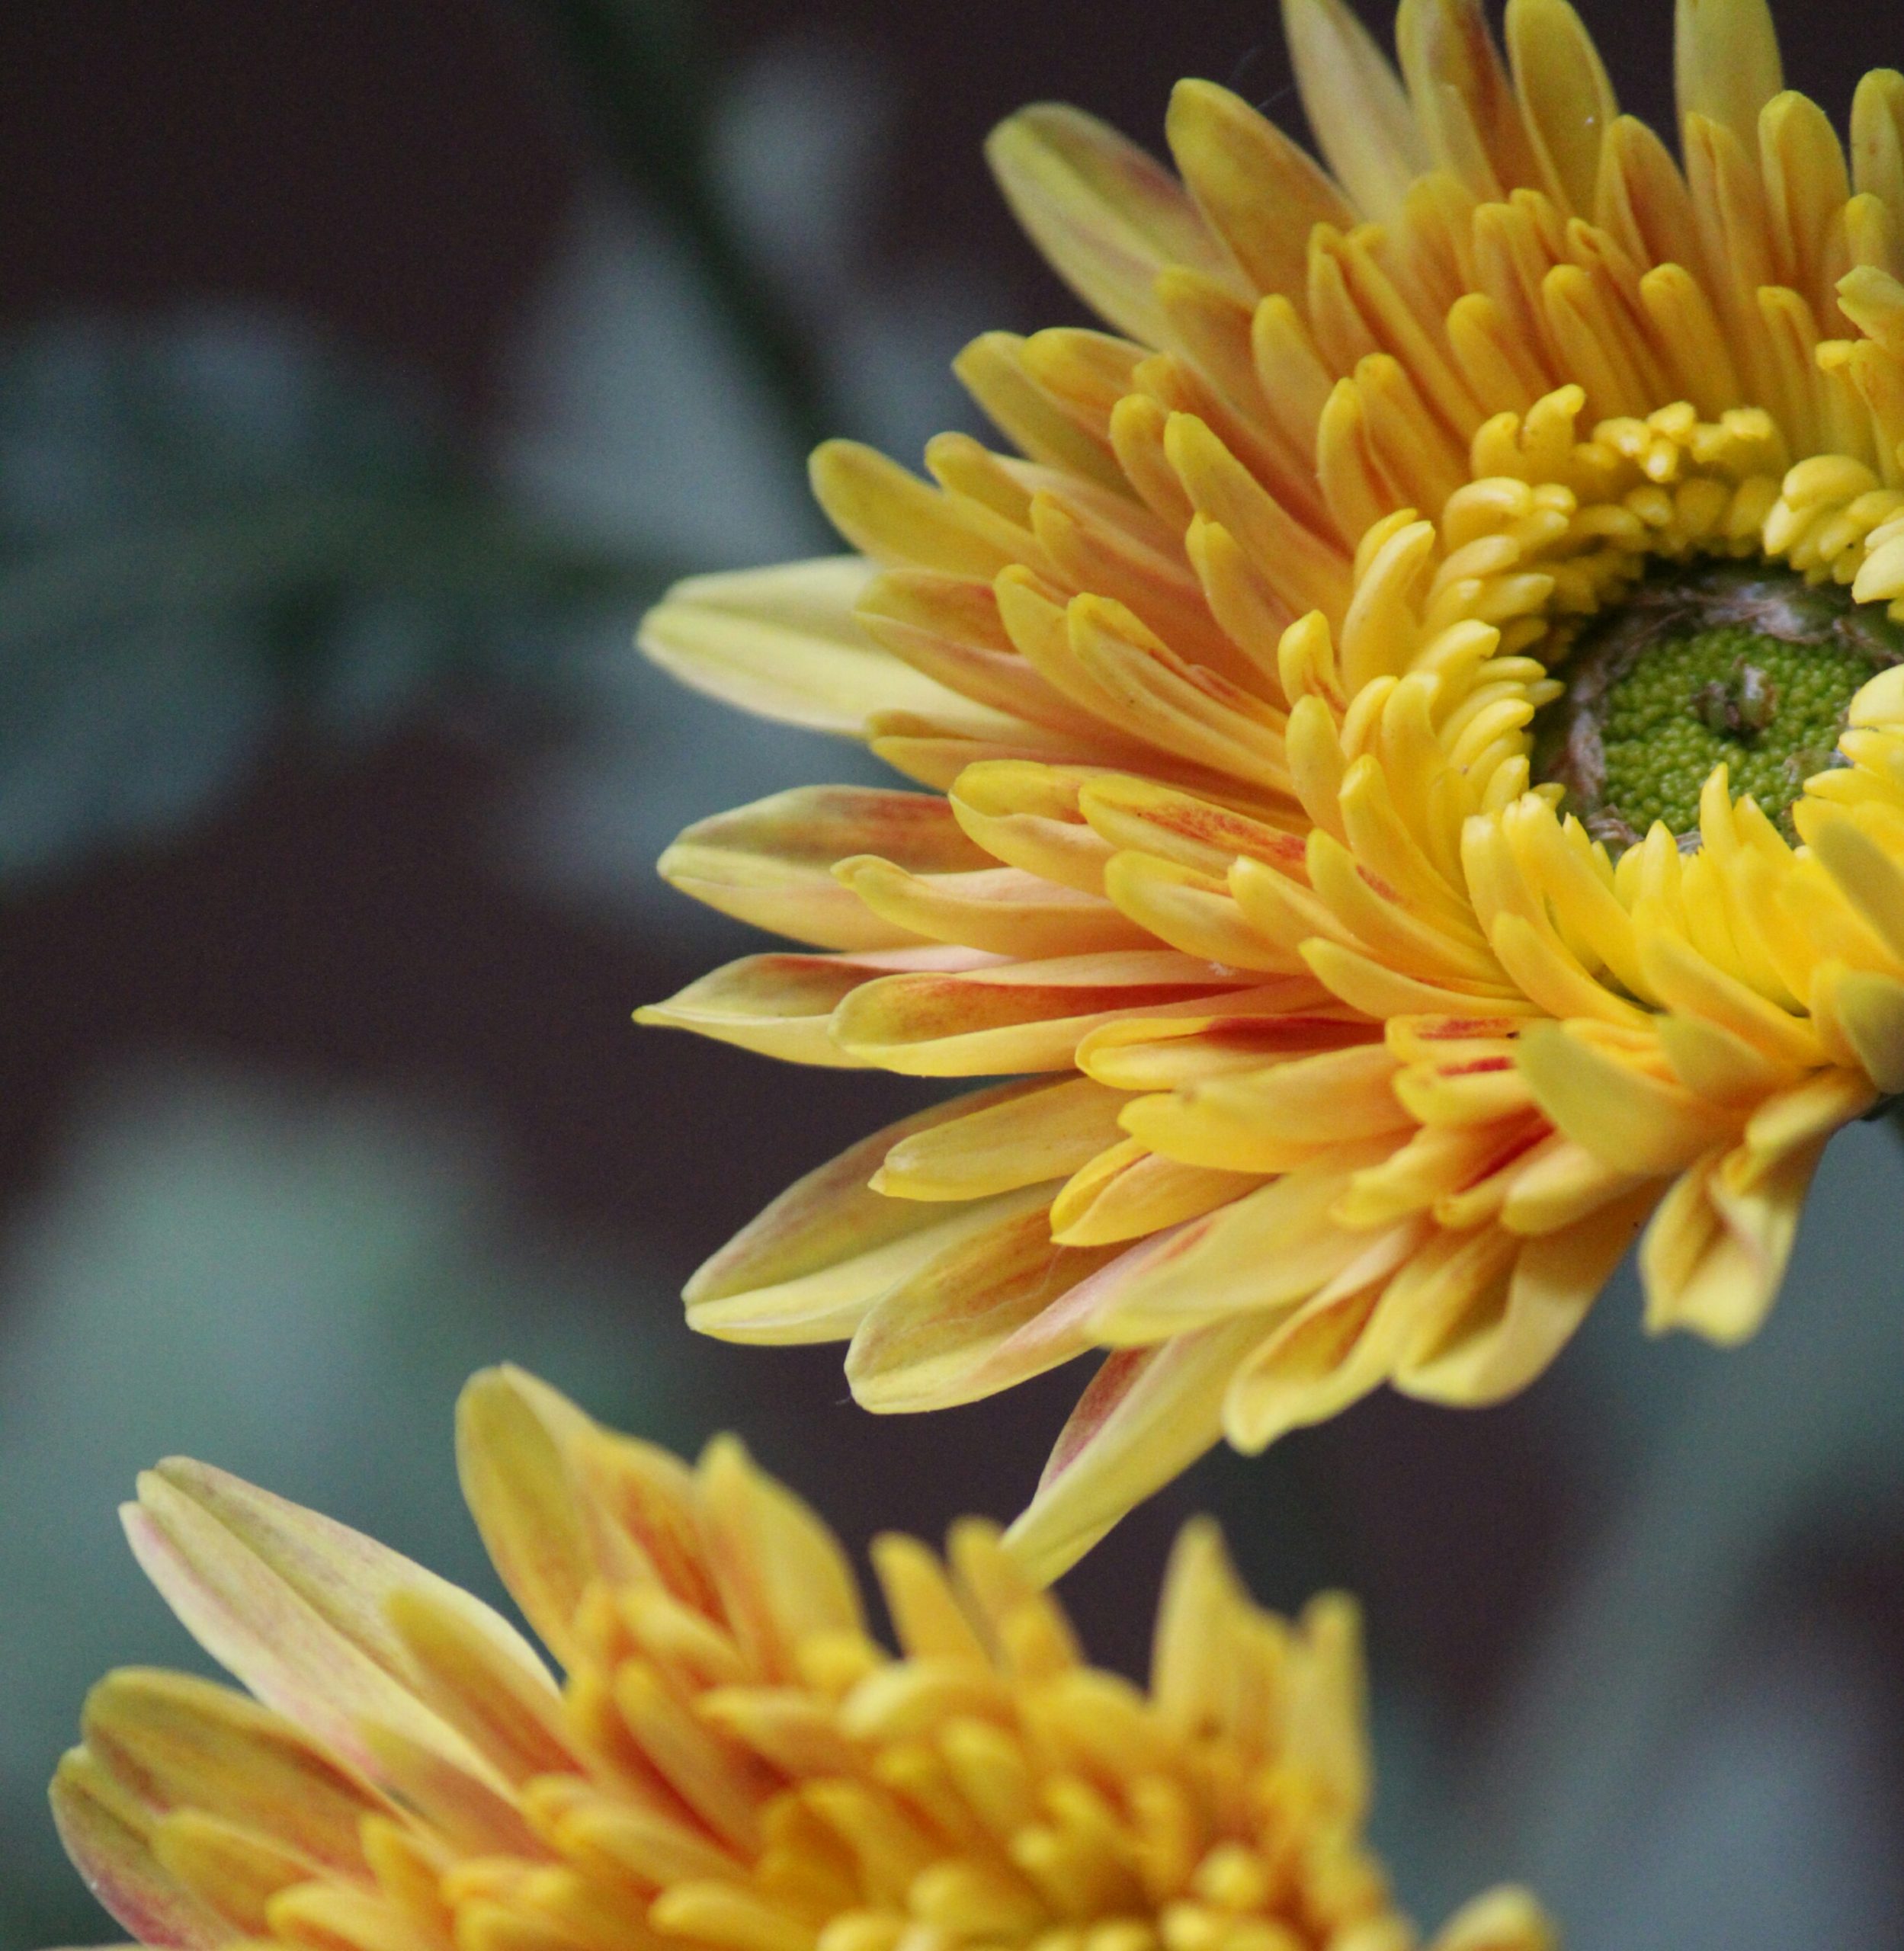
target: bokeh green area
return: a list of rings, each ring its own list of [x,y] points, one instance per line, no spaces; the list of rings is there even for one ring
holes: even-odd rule
[[[1078,1375],[933,1419],[868,1418],[848,1401],[834,1350],[725,1350],[688,1335],[676,1296],[693,1265],[786,1181],[918,1100],[924,1086],[801,1072],[628,1025],[628,1011],[760,941],[657,887],[652,858],[687,821],[804,780],[877,777],[856,751],[752,722],[672,687],[631,651],[632,621],[671,575],[822,549],[801,460],[818,431],[857,433],[911,458],[935,427],[973,424],[944,367],[966,335],[1076,317],[990,210],[973,134],[1018,97],[1081,95],[1151,137],[1172,72],[1211,71],[1281,110],[1288,83],[1258,6],[1226,0],[1168,33],[1135,0],[1079,8],[969,0],[959,19],[841,0],[692,8],[649,0],[291,1],[262,21],[234,0],[101,0],[100,21],[0,20],[0,63],[35,82],[61,239],[0,317],[0,968],[8,1058],[0,1121],[0,1951],[111,1938],[57,1850],[43,1791],[91,1680],[114,1664],[200,1663],[132,1565],[113,1514],[148,1462],[194,1453],[331,1512],[500,1601],[456,1491],[450,1420],[462,1377],[498,1359],[530,1365],[607,1420],[686,1450],[734,1427],[852,1540],[1022,1502]],[[1066,1582],[1086,1639],[1111,1663],[1140,1671],[1162,1555],[1185,1514],[1216,1510],[1258,1592],[1281,1606],[1345,1583],[1367,1604],[1382,1786],[1376,1828],[1408,1905],[1429,1923],[1486,1882],[1526,1878],[1565,1919],[1572,1951],[1775,1951],[1904,1940],[1904,1430],[1894,1219],[1904,1199],[1904,1145],[1875,1123],[1833,1145],[1771,1325],[1742,1352],[1646,1340],[1624,1274],[1551,1376],[1502,1410],[1461,1417],[1383,1399],[1250,1462],[1217,1454],[1121,1529]],[[1659,21],[1586,8],[1665,72]],[[339,131],[322,203],[298,144],[317,124]],[[141,170],[190,188],[137,205]]]

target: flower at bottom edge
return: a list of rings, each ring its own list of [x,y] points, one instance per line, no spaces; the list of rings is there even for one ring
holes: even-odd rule
[[[204,1466],[174,1460],[145,1477],[126,1522],[137,1556],[180,1617],[251,1695],[179,1674],[128,1670],[98,1686],[53,1789],[63,1839],[95,1892],[139,1942],[197,1950],[267,1943],[311,1951],[1406,1951],[1416,1943],[1361,1837],[1368,1782],[1356,1613],[1346,1599],[1321,1597],[1293,1623],[1252,1603],[1207,1522],[1186,1527],[1169,1563],[1148,1692],[1084,1662],[1065,1616],[976,1520],[954,1527],[947,1561],[902,1536],[879,1539],[873,1558],[900,1651],[870,1637],[857,1582],[838,1540],[801,1502],[723,1437],[691,1468],[662,1450],[610,1433],[533,1378],[501,1370],[476,1377],[460,1405],[458,1446],[466,1491],[502,1579],[563,1669],[559,1686],[528,1643],[487,1607],[364,1537]],[[1553,1937],[1525,1893],[1504,1887],[1470,1904],[1434,1941],[1440,1951],[1543,1951]]]
[[[1856,91],[1848,151],[1818,105],[1787,89],[1766,0],[1701,0],[1676,12],[1681,157],[1619,107],[1592,40],[1565,0],[1509,0],[1502,58],[1477,0],[1403,0],[1392,67],[1341,0],[1284,0],[1292,66],[1326,169],[1229,91],[1185,81],[1165,123],[1176,175],[1085,114],[1046,104],[1008,120],[989,147],[1000,184],[1037,246],[1110,329],[986,334],[956,361],[1004,450],[953,434],[928,445],[928,481],[849,443],[815,456],[816,491],[857,558],[694,580],[649,617],[645,649],[686,681],[745,708],[861,740],[925,792],[813,786],[690,828],[661,863],[678,888],[807,947],[748,957],[640,1014],[787,1060],[977,1081],[1018,1075],[886,1129],[802,1182],[700,1270],[687,1293],[691,1325],[741,1342],[844,1341],[855,1398],[882,1413],[964,1404],[1087,1354],[1100,1361],[1008,1543],[1047,1578],[1214,1441],[1252,1452],[1384,1386],[1452,1407],[1498,1402],[1553,1360],[1636,1237],[1648,1325],[1734,1344],[1756,1331],[1779,1289],[1812,1176],[1829,1136],[1904,1084],[1904,75],[1874,70]]]

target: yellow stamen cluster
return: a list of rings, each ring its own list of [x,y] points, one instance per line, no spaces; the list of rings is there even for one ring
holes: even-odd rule
[[[145,1480],[129,1527],[142,1560],[184,1619],[259,1698],[164,1673],[121,1673],[97,1689],[54,1794],[66,1842],[105,1903],[146,1943],[328,1951],[1405,1951],[1415,1942],[1359,1837],[1367,1792],[1356,1619],[1346,1600],[1321,1599],[1293,1626],[1250,1603],[1207,1524],[1186,1529],[1168,1571],[1149,1693],[1084,1664],[1065,1617],[975,1520],[954,1528],[948,1566],[909,1538],[881,1539],[874,1559],[900,1654],[875,1642],[840,1546],[814,1516],[724,1437],[691,1470],[662,1450],[608,1434],[530,1378],[498,1372],[472,1383],[460,1432],[466,1485],[505,1581],[567,1671],[559,1691],[528,1646],[488,1609],[362,1538],[198,1465],[170,1463]],[[1438,1940],[1444,1951],[1540,1951],[1549,1937],[1530,1900],[1509,1889],[1479,1899]]]

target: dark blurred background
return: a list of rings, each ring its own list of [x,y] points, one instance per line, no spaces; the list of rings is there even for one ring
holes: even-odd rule
[[[1074,99],[1156,145],[1171,81],[1203,74],[1300,120],[1268,0],[969,0],[943,8],[838,0],[92,0],[0,10],[0,986],[7,1052],[0,1146],[0,1951],[109,1936],[57,1854],[43,1789],[90,1680],[110,1664],[193,1658],[123,1550],[111,1514],[142,1463],[181,1450],[236,1469],[491,1591],[453,1483],[450,1408],[469,1369],[505,1357],[533,1365],[605,1418],[685,1449],[732,1425],[851,1537],[1020,1506],[1079,1380],[1071,1373],[954,1414],[874,1422],[847,1401],[836,1350],[729,1350],[686,1334],[675,1296],[694,1264],[797,1174],[918,1100],[918,1086],[843,1072],[800,1074],[627,1020],[750,938],[659,886],[652,858],[688,820],[805,779],[871,777],[855,751],[738,718],[672,687],[630,652],[633,621],[674,574],[823,549],[801,462],[820,431],[857,434],[912,460],[931,431],[970,420],[946,363],[973,332],[1077,319],[994,198],[979,154],[986,129],[1026,99]],[[1582,1951],[1904,1944],[1904,1412],[1895,1229],[1904,1174],[1896,1135],[1872,1126],[1834,1147],[1772,1326],[1743,1354],[1643,1342],[1624,1275],[1553,1376],[1508,1408],[1460,1417],[1382,1399],[1250,1463],[1220,1454],[1127,1524],[1066,1584],[1092,1645],[1135,1671],[1168,1535],[1191,1508],[1217,1510],[1258,1593],[1283,1606],[1345,1582],[1368,1602],[1383,1783],[1377,1828],[1408,1904],[1428,1924],[1487,1879],[1536,1881]],[[1858,69],[1899,56],[1894,8],[1862,0],[1817,13],[1789,0],[1787,75],[1844,119]],[[1627,106],[1667,113],[1670,8],[1587,3]]]

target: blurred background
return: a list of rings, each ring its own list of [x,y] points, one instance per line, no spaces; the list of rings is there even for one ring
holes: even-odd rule
[[[636,616],[675,574],[822,550],[802,457],[823,431],[853,433],[912,460],[931,431],[971,421],[946,365],[970,335],[1078,319],[995,202],[978,152],[985,130],[1025,99],[1072,98],[1156,145],[1170,82],[1198,73],[1299,118],[1269,0],[963,0],[954,8],[825,0],[95,0],[0,10],[0,1951],[111,1937],[59,1856],[43,1792],[90,1680],[112,1664],[195,1661],[125,1553],[112,1513],[142,1464],[183,1450],[251,1475],[491,1591],[453,1481],[450,1411],[466,1372],[505,1357],[533,1366],[607,1419],[684,1448],[730,1424],[860,1543],[873,1530],[1020,1506],[1078,1382],[1071,1373],[954,1414],[873,1422],[846,1400],[838,1352],[727,1350],[684,1332],[676,1296],[691,1269],[787,1181],[918,1098],[901,1081],[831,1072],[790,1078],[723,1047],[630,1027],[628,1013],[751,942],[656,881],[653,856],[691,819],[803,780],[871,777],[854,750],[747,721],[669,685],[629,649]],[[1383,1780],[1377,1828],[1407,1904],[1428,1924],[1485,1880],[1527,1878],[1564,1917],[1575,1951],[1725,1951],[1904,1944],[1904,1426],[1896,1245],[1904,1145],[1875,1125],[1836,1144],[1771,1328],[1741,1354],[1643,1341],[1624,1275],[1553,1374],[1515,1405],[1461,1417],[1380,1399],[1250,1464],[1218,1455],[1115,1534],[1066,1584],[1092,1645],[1134,1670],[1168,1535],[1191,1508],[1218,1511],[1259,1594],[1287,1607],[1325,1582],[1352,1585],[1369,1604]],[[1788,75],[1844,119],[1858,68],[1899,56],[1893,7],[1787,3]],[[1671,9],[1582,0],[1630,107],[1665,114]]]

